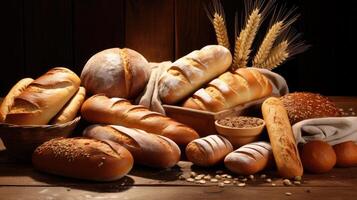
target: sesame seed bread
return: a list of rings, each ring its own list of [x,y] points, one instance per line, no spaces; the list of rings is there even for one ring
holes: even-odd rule
[[[151,111],[142,105],[132,105],[128,100],[121,98],[109,98],[102,94],[97,94],[87,99],[83,104],[81,110],[82,117],[86,120],[92,123],[108,124],[126,126],[124,127],[141,129],[150,133],[161,135],[169,138],[179,145],[185,146],[191,141],[198,138],[199,136],[197,132],[191,128],[168,117],[160,113]]]
[[[292,125],[300,121],[307,119],[315,118],[330,117],[337,117],[341,115],[338,108],[326,97],[319,94],[312,93],[306,92],[297,92],[293,93],[287,94],[279,98],[281,99],[288,113],[289,119]]]
[[[270,167],[273,165],[274,161],[271,145],[266,142],[261,141],[259,142],[255,142],[245,145],[230,153],[225,157],[224,162],[225,166],[231,171],[237,174],[245,175],[249,175],[258,173],[258,172]]]
[[[80,85],[80,78],[73,72],[67,68],[57,67],[50,70],[46,73],[32,82],[21,94],[14,99],[14,103],[6,117],[5,122],[7,123],[21,125],[43,125],[48,124],[51,119],[56,115],[78,90]]]
[[[117,143],[123,146],[130,151],[133,156],[136,163],[152,167],[162,168],[166,168],[173,167],[179,161],[180,157],[180,150],[176,143],[169,139],[163,136],[148,133],[142,130],[136,129],[127,128],[122,126],[106,125],[92,125],[84,130],[83,136],[100,140],[109,140]]]
[[[272,86],[268,79],[262,74],[257,70],[249,68],[240,68],[233,72],[228,71],[224,73],[217,78],[211,81],[206,88],[202,88],[197,91],[188,99],[184,102],[183,107],[201,110],[205,110],[214,112],[218,112],[235,106],[265,97],[271,95],[272,91]]]
[[[227,70],[230,66],[232,62],[232,55],[228,49],[219,45],[208,45],[199,50],[194,51],[174,62],[161,77],[158,84],[160,97],[163,102],[167,104],[174,104],[185,98],[201,87],[206,83]]]
[[[98,181],[111,181],[119,179],[127,174],[131,169],[133,165],[133,158],[129,151],[120,145],[110,141],[101,141],[93,139],[83,138],[57,138],[46,142],[37,148],[33,153],[32,162],[35,169],[52,174],[75,178]]]
[[[194,140],[188,144],[185,151],[186,151],[186,157],[187,157],[189,161],[193,162],[195,165],[208,167],[217,164],[221,162],[227,154],[233,151],[233,148],[231,144],[227,139],[222,136],[218,135],[210,135],[205,137]]]
[[[267,130],[272,148],[273,153],[276,164],[279,174],[283,177],[288,178],[292,178],[303,175],[303,168],[302,164],[297,147],[296,143],[289,120],[287,112],[282,102],[278,98],[274,97],[270,97],[263,102],[262,107],[262,111],[263,117],[265,121]]]

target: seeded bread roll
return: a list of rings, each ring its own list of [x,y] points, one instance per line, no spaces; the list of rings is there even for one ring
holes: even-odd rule
[[[111,181],[119,179],[127,174],[131,169],[133,165],[133,158],[129,151],[120,145],[110,141],[105,141],[105,142],[93,139],[83,138],[57,138],[44,143],[35,150],[33,154],[32,161],[34,168],[40,171],[58,175],[82,179],[100,181]]]
[[[336,117],[340,116],[339,110],[328,98],[323,96],[319,94],[304,92],[296,92],[294,93],[287,94],[279,98],[281,99],[288,113],[289,119],[291,124],[294,124],[300,121],[307,119],[315,118],[330,117]]]
[[[110,48],[97,53],[90,58],[84,67],[81,74],[82,85],[87,89],[88,93],[95,94],[103,93],[109,97],[120,97],[130,99],[135,98],[145,87],[150,75],[150,68],[147,60],[139,53],[133,50],[126,48],[121,49],[117,48]]]
[[[303,175],[303,167],[300,158],[296,143],[289,120],[287,112],[283,104],[279,99],[274,97],[270,97],[263,102],[262,107],[262,111],[263,117],[265,122],[271,145],[277,168],[280,175],[287,178],[292,178]]]
[[[225,138],[219,135],[209,135],[209,136],[202,138],[201,138],[194,140],[187,145],[186,150],[186,156],[188,160],[199,166],[206,166],[204,167],[211,166],[217,164],[222,161],[227,154],[233,151],[233,148],[230,142]]]
[[[152,167],[165,168],[173,167],[179,161],[180,157],[180,150],[176,143],[169,139],[165,137],[158,135],[148,133],[142,130],[136,129],[132,129],[121,126],[107,125],[92,125],[84,130],[83,136],[93,138],[100,140],[109,140],[117,143],[123,146],[131,152],[134,158],[136,163]]]
[[[274,161],[272,150],[270,144],[266,142],[255,142],[243,146],[232,152],[227,155],[224,160],[225,166],[231,171],[238,174],[247,175],[255,174],[263,170],[272,166]]]

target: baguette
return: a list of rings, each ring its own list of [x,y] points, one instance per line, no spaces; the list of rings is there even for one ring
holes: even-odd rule
[[[0,105],[0,122],[4,122],[6,117],[14,103],[14,99],[22,93],[33,80],[32,78],[25,78],[23,79],[22,79],[17,83],[13,86]]]
[[[80,110],[81,106],[85,99],[86,95],[86,91],[84,87],[80,87],[76,94],[72,97],[72,98],[62,109],[54,118],[53,117],[50,124],[62,124],[71,121],[76,117],[79,110]]]
[[[271,95],[272,91],[272,86],[268,79],[262,74],[258,71],[254,69],[248,68],[240,68],[233,72],[227,72],[221,75],[217,78],[211,81],[205,89],[202,88],[195,92],[192,97],[184,102],[183,107],[195,109],[208,111],[217,112],[251,101]]]
[[[217,164],[222,161],[227,154],[233,151],[233,148],[230,142],[225,138],[219,135],[210,135],[203,138],[200,138],[193,141],[188,144],[185,151],[186,151],[186,156],[188,160],[199,166],[206,166],[204,167],[211,166]]]
[[[159,94],[162,101],[167,104],[174,104],[185,98],[209,81],[226,71],[230,67],[232,60],[232,56],[229,50],[223,46],[217,45],[210,45],[198,50],[194,51],[187,55],[181,58],[174,62],[170,68],[162,75],[159,81]]]
[[[127,174],[131,169],[133,165],[133,158],[129,151],[120,145],[110,141],[105,141],[105,142],[93,139],[83,138],[56,138],[44,143],[35,150],[32,157],[32,161],[34,168],[40,171],[63,176],[82,179],[100,181],[111,181],[119,179]]]
[[[266,142],[255,142],[243,146],[232,152],[227,155],[224,160],[225,166],[231,171],[237,174],[248,175],[254,174],[272,166],[274,161],[272,150],[270,144]]]
[[[79,77],[69,69],[61,67],[57,67],[52,69],[34,81],[18,96],[14,99],[14,103],[7,116],[5,121],[8,123],[22,125],[43,125],[48,124],[50,120],[54,117],[79,89],[80,81]]]
[[[180,157],[180,150],[176,143],[169,139],[165,137],[159,135],[151,134],[141,130],[137,129],[132,129],[121,126],[107,125],[92,125],[84,130],[83,136],[93,138],[100,140],[109,140],[117,143],[123,146],[130,151],[134,158],[135,162],[144,165],[152,167],[162,168],[166,168],[173,167],[179,161]]]
[[[270,97],[263,102],[262,107],[262,113],[266,124],[267,130],[271,144],[273,153],[278,170],[280,175],[287,178],[291,178],[303,175],[303,168],[295,140],[289,120],[287,112],[283,104],[279,99],[274,97]]]
[[[131,128],[141,129],[148,132],[164,136],[171,139],[179,145],[187,145],[191,141],[198,138],[199,136],[196,131],[189,127],[159,113],[150,111],[146,107],[139,105],[133,105],[127,100],[120,98],[109,98],[102,94],[98,94],[91,97],[84,102],[81,109],[81,113],[84,119],[92,123],[97,123],[119,125]]]

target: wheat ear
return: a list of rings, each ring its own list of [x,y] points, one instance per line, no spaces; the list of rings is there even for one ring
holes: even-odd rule
[[[239,68],[246,67],[249,57],[249,55],[251,51],[251,47],[258,30],[261,23],[262,17],[258,8],[255,8],[249,16],[245,27],[236,38],[235,44],[233,61],[233,65],[235,68]]]
[[[264,38],[264,39],[260,46],[258,51],[255,56],[253,62],[253,66],[256,67],[260,67],[261,64],[266,60],[269,55],[270,52],[275,41],[281,32],[283,28],[284,24],[283,21],[279,21],[274,24],[271,27]]]
[[[224,17],[216,12],[215,12],[213,16],[213,21],[212,21],[215,31],[218,44],[223,46],[229,49],[230,49],[229,39],[228,36],[227,29],[225,23]]]
[[[262,63],[261,63],[259,67],[265,68],[269,70],[271,70],[275,68],[285,61],[289,56],[289,52],[288,50],[289,44],[288,40],[285,40],[281,42],[276,46],[272,49],[267,59]]]

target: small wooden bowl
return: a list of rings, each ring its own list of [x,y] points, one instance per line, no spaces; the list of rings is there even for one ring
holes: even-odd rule
[[[80,120],[80,115],[73,120],[69,122],[63,124],[51,125],[17,125],[4,123],[0,123],[0,137],[9,153],[16,158],[23,161],[30,161],[33,151],[40,145],[45,142],[54,138],[61,137],[68,137],[78,124]]]
[[[258,140],[265,126],[265,123],[263,119],[257,118],[263,122],[261,125],[250,128],[238,128],[226,126],[222,125],[218,123],[218,120],[215,121],[215,126],[218,133],[228,139],[235,148],[237,148],[244,145]]]

